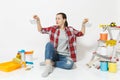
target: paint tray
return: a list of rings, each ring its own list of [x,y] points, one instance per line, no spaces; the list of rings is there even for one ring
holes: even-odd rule
[[[17,69],[21,67],[21,64],[18,63],[13,61],[9,61],[9,62],[0,63],[0,71],[9,72]]]

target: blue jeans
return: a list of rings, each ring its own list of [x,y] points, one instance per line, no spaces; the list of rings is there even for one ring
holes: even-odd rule
[[[56,64],[53,66],[65,69],[72,69],[74,63],[72,59],[70,57],[63,55],[58,54],[54,47],[52,43],[48,42],[46,45],[45,52],[45,61],[47,59],[51,60]]]

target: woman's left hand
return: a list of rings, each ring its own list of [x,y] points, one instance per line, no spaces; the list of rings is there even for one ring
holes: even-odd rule
[[[85,18],[82,23],[83,24],[87,23],[88,22],[88,18]]]

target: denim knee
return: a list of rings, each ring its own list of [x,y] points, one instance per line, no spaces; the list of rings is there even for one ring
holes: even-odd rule
[[[56,51],[55,53],[54,45],[50,42],[49,41],[46,45],[45,54],[45,60],[48,59],[54,60],[56,56]]]
[[[47,43],[45,48],[47,49],[54,48],[54,45],[50,42]]]
[[[68,69],[69,70],[73,68],[73,66],[74,62],[71,60],[67,60],[65,65],[65,69]]]

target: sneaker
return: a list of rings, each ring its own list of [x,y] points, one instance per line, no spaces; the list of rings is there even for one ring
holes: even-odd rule
[[[47,65],[45,66],[45,70],[42,74],[42,77],[46,77],[51,73],[53,72],[53,66],[51,65]]]
[[[45,66],[46,65],[45,62],[44,60],[44,62],[40,62],[40,66]]]

